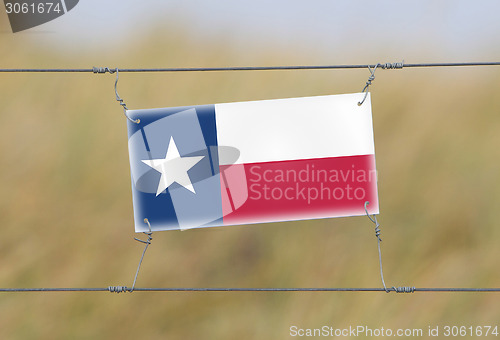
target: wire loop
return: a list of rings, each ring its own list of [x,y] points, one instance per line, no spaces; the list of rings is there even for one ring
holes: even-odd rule
[[[381,233],[380,226],[374,213],[371,217],[367,208],[369,201],[364,202],[364,207],[366,214],[372,223],[373,222],[375,225],[375,235],[377,238],[378,249],[379,259],[380,274],[383,287],[386,293],[389,293],[393,291],[397,293],[411,293],[415,292],[416,288],[414,287],[396,287],[392,286],[389,290],[386,286],[383,273],[382,259],[380,242],[382,242],[380,235]]]
[[[371,202],[367,201],[364,203],[364,207],[366,214],[371,221],[375,224],[375,236],[377,237],[378,249],[379,259],[380,275],[384,290],[388,293],[391,291],[386,287],[386,286],[383,273],[382,260],[381,249],[380,244],[382,240],[380,236],[381,233],[380,226],[374,213],[372,218],[368,211],[367,206]]]
[[[377,63],[372,69],[370,65],[367,65],[368,68],[371,74],[366,82],[364,87],[362,91],[362,93],[366,93],[365,94],[363,98],[359,103],[358,101],[358,106],[361,106],[367,98],[369,87],[372,83],[372,82],[375,78],[375,72],[378,67],[382,68],[383,69],[402,69],[404,66],[404,59],[402,62],[390,63]]]
[[[121,106],[123,107],[125,116],[130,122],[138,124],[140,123],[140,119],[133,120],[128,116],[127,111],[128,109],[124,101],[119,95],[117,90],[117,86],[119,78],[119,69],[117,68],[101,67],[93,67],[91,71],[95,74],[103,74],[108,73],[112,74],[116,73],[116,78],[114,86],[116,101],[118,101]]]
[[[149,245],[151,244],[153,231],[152,233],[151,225],[148,219],[149,218],[145,218],[143,222],[148,224],[148,232],[143,232],[144,234],[148,236],[148,237],[146,241],[136,238],[134,238],[135,240],[145,244],[145,248],[144,249],[139,263],[137,268],[132,287],[130,288],[129,292],[133,292],[135,287],[140,268],[142,264],[144,257]]]
[[[380,237],[381,232],[380,228],[380,224],[378,222],[375,214],[374,213],[372,218],[368,212],[367,207],[369,203],[369,201],[366,201],[364,205],[364,207],[366,214],[371,221],[375,224],[375,235],[379,241],[383,241],[382,240]]]
[[[358,106],[360,106],[363,104],[367,97],[368,93],[368,89],[372,82],[375,78],[375,72],[377,68],[380,64],[376,64],[373,69],[368,65],[368,68],[371,74],[368,79],[362,91],[362,93],[366,93],[365,94],[362,100],[363,101],[358,102]]]
[[[124,110],[124,114],[125,116],[130,122],[138,124],[140,123],[140,119],[133,120],[128,116],[127,111],[128,109],[124,101],[119,95],[117,90],[117,86],[119,78],[119,70],[117,67],[116,69],[112,71],[107,68],[110,73],[112,73],[116,72],[116,78],[114,87],[115,91],[116,99],[123,108]]]

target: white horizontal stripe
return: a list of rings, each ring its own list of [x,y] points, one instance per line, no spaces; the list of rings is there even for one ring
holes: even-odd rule
[[[374,145],[370,93],[361,107],[357,103],[363,99],[364,93],[284,99],[220,104],[215,104],[218,145],[236,147],[240,152],[240,157],[235,164],[275,161],[333,157],[357,155],[374,154]]]

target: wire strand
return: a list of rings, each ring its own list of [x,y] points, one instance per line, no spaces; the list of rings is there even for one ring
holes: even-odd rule
[[[178,288],[174,287],[158,288],[140,288],[136,287],[133,292],[221,292],[382,292],[386,293],[385,288],[230,288]],[[121,292],[112,290],[113,286],[105,288],[0,288],[0,293],[29,292]],[[461,292],[480,293],[491,292],[500,293],[500,288],[413,288],[411,293],[418,292],[424,293],[437,292]],[[410,293],[408,292],[398,291],[398,293]]]
[[[126,291],[132,292],[134,291],[139,272],[143,261],[144,257],[149,245],[150,245],[153,238],[152,237],[153,231],[152,233],[151,225],[149,221],[149,219],[145,218],[144,221],[148,226],[148,232],[142,232],[148,237],[146,241],[137,238],[133,238],[137,241],[145,244],[145,246],[141,257],[137,268],[132,287],[129,289],[126,288],[128,287],[124,287]],[[110,290],[111,292],[111,286],[110,288],[109,286]]]
[[[110,70],[122,72],[204,72],[227,71],[256,71],[279,70],[316,70],[339,69],[360,69],[373,68],[378,65],[383,69],[419,68],[426,67],[452,67],[475,66],[500,66],[500,62],[449,62],[447,63],[386,63],[364,64],[325,65],[309,65],[287,66],[248,66],[226,67],[191,67],[169,68],[110,68],[104,67],[82,68],[17,68],[7,69],[9,68],[0,69],[0,72],[7,73],[99,73],[108,73]]]

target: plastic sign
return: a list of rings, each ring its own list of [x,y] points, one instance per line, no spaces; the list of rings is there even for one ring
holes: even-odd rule
[[[364,93],[219,104],[212,105],[127,111],[129,118],[141,120],[139,124],[128,121],[129,151],[136,232],[148,230],[143,219],[148,218],[153,230],[169,230],[334,217],[364,215],[364,202],[369,201],[369,213],[378,213],[377,182],[370,97],[360,106],[356,105],[364,97]]]

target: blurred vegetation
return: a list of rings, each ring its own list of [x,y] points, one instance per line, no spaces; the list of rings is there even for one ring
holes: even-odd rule
[[[114,76],[86,74],[0,74],[0,226],[0,287],[100,287],[131,284],[143,245],[134,241],[126,123],[113,91]],[[498,268],[500,231],[496,217],[500,200],[498,148],[500,144],[500,104],[497,100],[499,69],[478,68],[379,70],[372,87],[372,96],[381,215],[385,277],[388,285],[427,287],[499,287],[500,279]],[[135,293],[131,294],[87,293],[1,293],[0,298],[0,339],[138,339],[272,339],[289,338],[289,326],[309,327],[361,325],[390,328],[425,328],[429,325],[472,325],[495,324],[499,321],[498,295],[484,294],[278,293]],[[374,227],[365,217],[335,219],[156,233],[141,270],[137,286],[149,287],[381,287]],[[121,74],[118,91],[131,109],[359,92],[370,73],[366,70],[349,71],[320,71],[154,74]],[[154,33],[139,46],[121,46],[105,54],[82,53],[64,54],[36,42],[36,35],[0,35],[0,67],[184,66],[261,65],[307,63],[309,51],[263,51],[259,60],[250,61],[223,42],[192,46],[188,32],[176,31],[176,37],[157,42]]]

